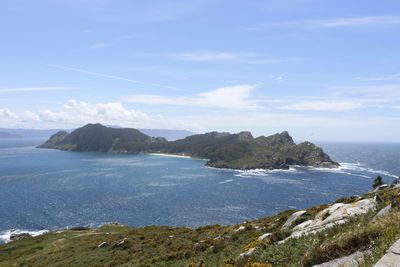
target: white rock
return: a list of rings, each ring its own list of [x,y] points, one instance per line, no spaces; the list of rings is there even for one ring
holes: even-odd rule
[[[308,220],[294,227],[293,230],[294,231],[302,230],[310,225],[313,221],[314,220]]]
[[[267,233],[262,235],[258,238],[259,241],[263,241],[264,240],[268,237],[272,235],[271,233]]]
[[[254,253],[255,249],[256,248],[250,248],[250,249],[245,252],[244,252],[240,254],[239,253],[239,257],[246,257],[250,256]]]
[[[368,199],[364,199],[353,203],[348,204],[340,203],[336,203],[329,207],[319,212],[315,217],[314,221],[307,221],[301,224],[294,228],[292,234],[286,239],[279,242],[283,243],[290,238],[296,238],[305,235],[316,233],[322,231],[335,225],[342,224],[348,221],[349,218],[363,214],[367,213],[371,210],[376,208],[378,202],[373,198]]]
[[[103,242],[101,243],[96,247],[100,248],[105,247],[109,245],[107,242]]]
[[[239,228],[234,231],[236,232],[241,231],[245,229],[247,227],[243,226],[240,226]]]
[[[290,229],[293,222],[306,212],[305,210],[300,210],[302,211],[298,211],[292,214],[284,224],[281,228],[282,230],[289,229]]]

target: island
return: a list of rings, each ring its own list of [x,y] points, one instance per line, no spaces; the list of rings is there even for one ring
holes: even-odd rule
[[[246,170],[255,169],[288,169],[293,165],[323,168],[336,168],[340,166],[337,162],[333,161],[321,148],[310,142],[295,143],[287,131],[268,136],[262,136],[254,138],[250,132],[242,132],[235,134],[224,132],[211,132],[203,134],[197,134],[175,141],[169,141],[161,137],[151,137],[133,128],[112,128],[97,124],[88,124],[69,133],[65,131],[60,131],[53,135],[43,144],[37,147],[80,152],[104,152],[138,154],[161,153],[207,159],[206,165],[210,167]]]

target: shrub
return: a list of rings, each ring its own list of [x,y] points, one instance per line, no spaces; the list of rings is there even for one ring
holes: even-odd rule
[[[377,176],[374,180],[374,182],[372,186],[374,188],[376,188],[380,186],[381,185],[383,185],[383,180],[381,176]]]

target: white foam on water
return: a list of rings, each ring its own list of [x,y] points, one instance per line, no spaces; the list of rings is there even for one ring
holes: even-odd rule
[[[395,178],[398,178],[398,176],[391,173],[387,171],[383,170],[377,170],[372,168],[364,167],[362,164],[358,163],[348,163],[344,162],[339,164],[341,165],[340,169],[344,170],[355,171],[366,172],[374,174],[382,175]],[[362,177],[370,178],[372,177],[366,177],[366,175],[361,176],[362,175],[357,174],[357,175]]]
[[[222,184],[229,183],[235,181],[232,179],[227,179],[229,180],[225,180],[218,183],[218,184]]]
[[[1,232],[0,233],[0,242],[4,242],[7,243],[11,241],[10,237],[11,237],[12,234],[17,234],[28,233],[32,236],[36,236],[49,232],[48,230],[31,231],[16,229],[10,229],[12,230],[8,230]]]

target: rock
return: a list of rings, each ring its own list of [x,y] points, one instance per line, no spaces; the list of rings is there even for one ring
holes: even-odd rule
[[[313,221],[314,220],[308,220],[298,225],[296,225],[293,229],[293,231],[298,231],[303,229],[309,226]]]
[[[282,243],[291,238],[296,238],[301,236],[319,232],[331,227],[335,225],[342,224],[348,221],[349,218],[363,214],[367,213],[371,210],[376,208],[378,202],[373,198],[359,200],[353,203],[346,204],[342,203],[336,203],[325,209],[321,211],[316,215],[314,220],[305,222],[292,229],[294,230],[290,236],[284,240],[280,241]]]
[[[114,248],[125,247],[128,242],[126,239],[124,239],[120,241],[113,245],[112,248]]]
[[[241,226],[234,231],[236,232],[241,231],[245,229],[247,227],[243,226]]]
[[[16,234],[15,233],[10,235],[10,240],[12,241],[23,240],[21,239],[31,238],[32,236],[32,235],[28,233],[24,233]]]
[[[390,187],[388,184],[383,184],[379,186],[372,190],[371,192],[376,192],[381,190],[386,189]]]
[[[305,210],[300,210],[302,211],[298,211],[292,214],[284,224],[281,228],[283,230],[290,229],[293,222],[306,212]]]
[[[324,263],[317,265],[312,266],[314,267],[358,267],[361,262],[362,262],[364,257],[364,253],[358,251],[358,252],[352,254],[348,256],[337,259]]]
[[[269,233],[267,233],[262,235],[258,238],[259,241],[263,241],[264,240],[273,234]]]
[[[382,209],[374,216],[373,220],[375,220],[379,218],[387,215],[387,213],[388,215],[391,209],[391,205],[389,205],[387,206]]]
[[[396,267],[400,266],[400,239],[399,239],[388,249],[386,253],[374,266],[375,267]]]
[[[212,240],[218,240],[222,239],[222,235],[219,235]]]
[[[106,223],[102,225],[101,226],[101,227],[106,226],[115,226],[120,227],[124,226],[124,225],[118,222],[108,222],[110,223]]]
[[[104,242],[100,243],[97,247],[98,248],[100,248],[105,247],[110,245],[106,242]]]
[[[239,258],[248,257],[252,255],[255,251],[256,248],[250,248],[250,249],[245,252],[244,252],[240,254],[239,253]]]

